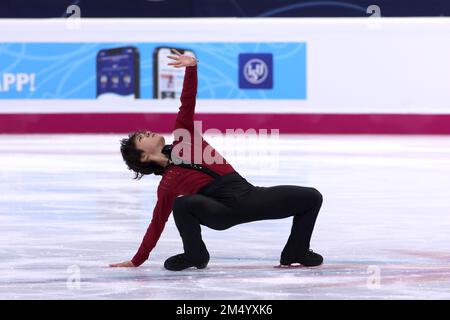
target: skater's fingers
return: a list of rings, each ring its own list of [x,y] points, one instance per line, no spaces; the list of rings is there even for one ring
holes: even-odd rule
[[[184,65],[184,64],[180,62],[178,63],[170,63],[167,65],[171,65],[175,67],[176,68],[183,67]]]
[[[179,51],[173,48],[172,51],[173,52],[174,52],[178,55],[182,55]]]
[[[169,58],[175,60],[179,60],[179,57],[177,56],[166,56]]]
[[[115,264],[110,264],[110,267],[135,267],[135,266],[132,261],[128,261],[124,262]]]
[[[118,263],[114,264],[110,264],[110,267],[117,268],[117,267],[121,267],[122,265],[122,263]]]
[[[121,262],[123,263],[110,264],[110,267],[124,267],[128,266],[128,262]]]

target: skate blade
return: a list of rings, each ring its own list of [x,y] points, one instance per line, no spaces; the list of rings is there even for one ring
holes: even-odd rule
[[[281,265],[274,266],[274,268],[283,269],[294,269],[305,268],[304,266],[300,264],[296,265],[290,264],[292,265],[283,265],[279,264]]]
[[[313,269],[321,267],[321,265],[309,267],[301,264],[300,264],[280,265],[282,264],[275,266],[274,267],[274,268],[283,269]]]

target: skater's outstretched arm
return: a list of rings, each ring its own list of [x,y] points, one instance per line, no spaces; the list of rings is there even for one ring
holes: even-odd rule
[[[155,246],[161,235],[172,210],[173,203],[177,195],[175,195],[160,186],[158,188],[157,194],[158,200],[153,211],[153,216],[149,226],[145,234],[141,244],[137,252],[131,261],[115,264],[111,264],[110,267],[138,267],[148,259],[150,253]]]
[[[185,72],[182,93],[180,97],[181,105],[175,122],[174,129],[184,128],[185,129],[192,133],[194,128],[193,123],[193,116],[194,118],[196,100],[198,79],[197,78],[197,59],[193,57],[185,55],[181,55],[177,50],[173,49],[177,56],[167,56],[175,61],[168,64],[174,66],[175,68],[186,67]]]
[[[172,206],[176,196],[169,191],[158,188],[158,200],[153,212],[153,217],[140,246],[138,251],[131,261],[127,261],[115,264],[110,264],[110,267],[137,267],[147,260],[150,253],[155,246],[160,237],[165,225],[172,210]],[[168,64],[177,68],[186,67],[181,98],[181,105],[175,122],[174,129],[185,128],[193,135],[194,131],[193,118],[195,110],[196,97],[197,93],[197,61],[194,57],[183,55],[173,48],[174,56],[167,56],[175,61]]]

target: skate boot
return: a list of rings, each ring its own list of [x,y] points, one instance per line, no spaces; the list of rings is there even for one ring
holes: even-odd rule
[[[280,260],[280,265],[276,267],[282,268],[285,267],[289,268],[290,267],[313,267],[320,266],[323,262],[323,257],[319,254],[316,253],[311,250],[308,250],[302,257],[298,258],[294,258],[286,257],[282,256]],[[294,265],[296,264],[301,264],[299,265]]]
[[[179,254],[171,257],[166,260],[164,264],[164,266],[167,270],[174,271],[180,271],[191,267],[195,267],[198,269],[205,269],[209,261],[209,255],[207,255],[207,259],[204,261],[200,263],[194,263],[186,259],[186,257],[184,253],[183,254]]]

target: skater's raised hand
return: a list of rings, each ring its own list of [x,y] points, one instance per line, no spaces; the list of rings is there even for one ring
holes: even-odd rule
[[[109,267],[135,267],[135,265],[130,261],[125,261],[125,262],[113,264],[110,264]]]
[[[171,65],[177,68],[189,66],[194,66],[198,63],[197,62],[196,58],[187,55],[183,55],[178,51],[176,49],[171,49],[171,51],[177,55],[173,56],[166,56],[169,58],[176,61],[168,63],[168,65]]]

